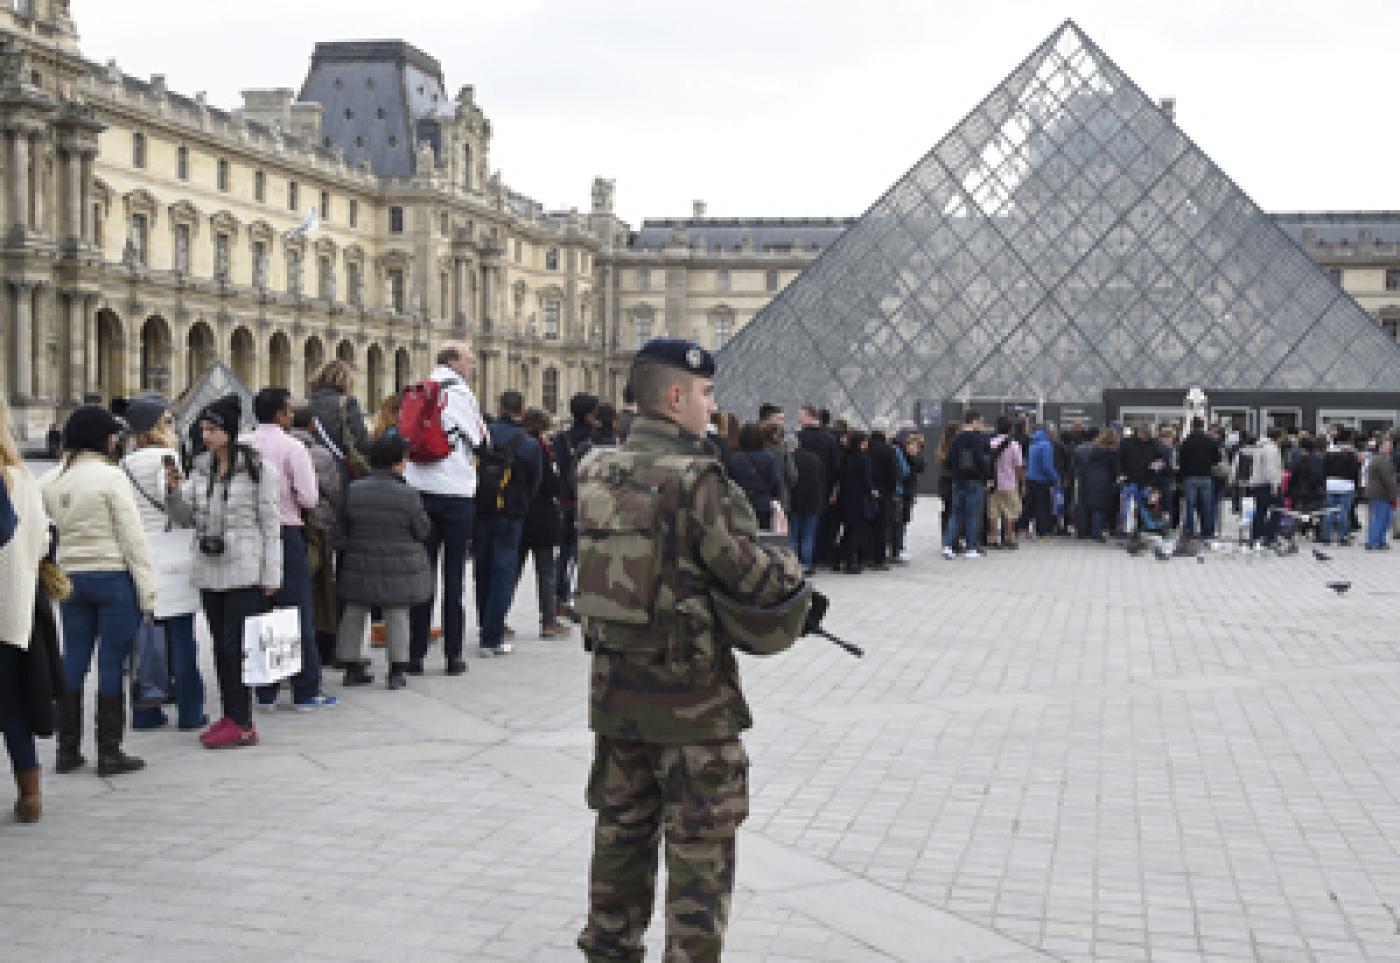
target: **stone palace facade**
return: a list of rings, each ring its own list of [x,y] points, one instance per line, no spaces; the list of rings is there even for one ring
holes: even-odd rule
[[[691,218],[648,220],[636,231],[613,214],[614,182],[595,177],[589,210],[550,211],[508,185],[489,165],[493,126],[468,85],[449,96],[439,62],[405,42],[318,43],[302,88],[244,91],[242,107],[229,112],[167,88],[162,76],[138,79],[83,57],[67,0],[7,0],[0,12],[0,107],[4,284],[0,310],[0,384],[21,440],[32,442],[90,392],[110,399],[155,389],[177,397],[217,358],[251,387],[276,383],[301,394],[309,375],[332,356],[351,362],[358,373],[357,392],[372,409],[385,395],[428,373],[437,343],[450,337],[470,340],[480,357],[476,389],[486,404],[508,386],[524,391],[528,403],[562,416],[571,393],[586,389],[617,401],[633,349],[646,338],[670,333],[719,348],[852,222],[837,218],[711,219],[697,201]],[[1336,262],[1335,243],[1317,253]]]

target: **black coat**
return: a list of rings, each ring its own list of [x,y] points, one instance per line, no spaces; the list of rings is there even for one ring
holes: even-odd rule
[[[793,515],[810,516],[820,515],[827,501],[830,484],[826,477],[822,462],[817,454],[800,446],[793,454],[797,469],[797,481],[790,495],[791,508]]]
[[[772,503],[781,497],[782,482],[775,462],[769,453],[762,451],[740,451],[731,454],[726,465],[731,478],[744,490],[761,528],[767,528],[771,520]]]
[[[25,673],[21,681],[26,721],[35,736],[50,737],[55,733],[54,700],[65,688],[60,651],[58,628],[50,598],[41,583],[36,590],[34,619],[28,647],[24,654]]]
[[[865,522],[874,518],[877,510],[873,490],[874,486],[869,455],[863,452],[853,452],[847,456],[840,475],[837,505],[843,521],[848,524]]]
[[[829,431],[819,427],[810,426],[799,429],[797,437],[799,447],[816,455],[822,466],[827,493],[828,497],[837,483],[843,458],[839,443],[834,435]]]
[[[347,602],[396,608],[410,606],[426,601],[433,593],[433,570],[424,547],[430,532],[430,523],[418,492],[392,471],[380,469],[349,486],[340,522],[344,549],[338,575],[337,589],[339,598]]]
[[[899,481],[898,462],[894,450],[883,434],[873,432],[869,439],[868,453],[872,478],[875,489],[879,490],[885,500],[892,498]]]
[[[1091,445],[1081,464],[1082,468],[1080,487],[1080,502],[1088,510],[1114,511],[1112,501],[1116,475],[1116,455],[1114,451],[1097,445]]]
[[[521,544],[522,549],[552,547],[559,544],[561,533],[559,504],[560,480],[555,468],[553,453],[549,445],[541,440],[541,482],[532,499],[523,521]]]

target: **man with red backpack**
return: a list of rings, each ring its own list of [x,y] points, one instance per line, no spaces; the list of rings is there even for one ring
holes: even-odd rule
[[[464,645],[464,603],[465,569],[476,513],[477,474],[474,451],[489,439],[470,381],[475,371],[475,358],[466,342],[452,341],[442,344],[429,379],[406,388],[398,429],[410,449],[404,479],[419,492],[432,527],[426,547],[434,573],[442,554],[444,656],[448,675],[465,674]],[[434,574],[434,596],[411,610],[409,674],[422,674],[432,622],[438,579]]]

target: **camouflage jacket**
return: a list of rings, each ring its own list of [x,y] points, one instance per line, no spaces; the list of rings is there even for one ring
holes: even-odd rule
[[[728,479],[712,445],[665,419],[638,417],[624,447],[592,453],[578,469],[579,584],[576,605],[584,620],[585,644],[593,651],[589,724],[596,733],[616,738],[664,744],[702,743],[730,738],[752,725],[734,654],[735,645],[762,654],[786,649],[800,633],[810,594],[798,562],[789,550],[759,545],[755,517],[741,489]],[[758,629],[740,641],[716,618],[714,600],[717,596],[746,612]]]

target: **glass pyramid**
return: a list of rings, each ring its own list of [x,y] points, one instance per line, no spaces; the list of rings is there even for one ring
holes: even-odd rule
[[[1073,23],[1068,20],[731,341],[719,355],[719,396],[725,409],[751,413],[762,400],[783,404],[819,403],[859,419],[912,417],[918,400],[995,399],[1098,402],[1106,389],[1353,390],[1400,391],[1400,347],[1265,214]]]

